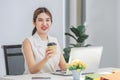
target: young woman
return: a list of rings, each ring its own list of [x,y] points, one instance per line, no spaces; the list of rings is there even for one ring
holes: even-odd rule
[[[36,9],[33,16],[33,23],[35,27],[34,28],[32,34],[32,36],[27,38],[23,41],[23,51],[25,59],[25,73],[33,73],[31,74],[42,72],[51,72],[56,71],[56,70],[58,67],[62,70],[66,70],[66,63],[65,61],[61,50],[57,39],[54,37],[48,35],[48,33],[51,27],[52,21],[52,16],[50,12],[47,8],[43,7]],[[56,43],[56,50],[55,50],[52,48],[47,47],[48,42],[49,43],[52,42]]]

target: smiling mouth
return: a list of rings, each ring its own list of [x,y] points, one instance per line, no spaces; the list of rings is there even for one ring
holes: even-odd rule
[[[49,28],[45,26],[44,26],[40,28],[43,30],[47,30]]]

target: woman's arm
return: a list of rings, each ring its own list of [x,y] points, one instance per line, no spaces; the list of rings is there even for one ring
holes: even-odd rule
[[[63,54],[60,54],[60,59],[59,66],[62,71],[66,71],[67,69],[67,64],[63,56]]]
[[[47,49],[46,51],[46,55],[44,59],[37,64],[36,65],[35,58],[31,45],[29,40],[27,39],[25,39],[23,43],[23,49],[24,53],[28,66],[29,71],[33,74],[39,72],[44,66],[49,59],[50,58],[54,55],[53,54],[52,50]]]

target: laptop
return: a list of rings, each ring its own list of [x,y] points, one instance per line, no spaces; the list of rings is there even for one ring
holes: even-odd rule
[[[103,47],[81,47],[77,48],[72,48],[70,54],[69,63],[74,59],[78,59],[86,63],[87,64],[87,68],[83,71],[82,70],[82,74],[88,74],[96,72],[98,70],[100,62],[103,49]]]
[[[69,63],[74,59],[79,59],[87,64],[87,66],[86,70],[82,71],[83,76],[84,75],[88,74],[92,74],[98,70],[100,62],[103,49],[103,47],[75,47],[77,48],[72,48],[70,54]],[[58,75],[67,76],[71,76],[72,74],[68,69],[67,72],[65,72],[61,71],[63,72],[59,71],[54,72],[51,74]]]

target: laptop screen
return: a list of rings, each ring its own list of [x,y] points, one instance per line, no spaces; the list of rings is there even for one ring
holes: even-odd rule
[[[79,59],[87,64],[87,66],[86,70],[82,71],[83,74],[86,73],[84,74],[88,73],[92,73],[96,72],[99,67],[99,65],[100,61],[103,48],[104,47],[80,47],[78,48],[72,48],[70,54],[69,63],[74,59]]]

